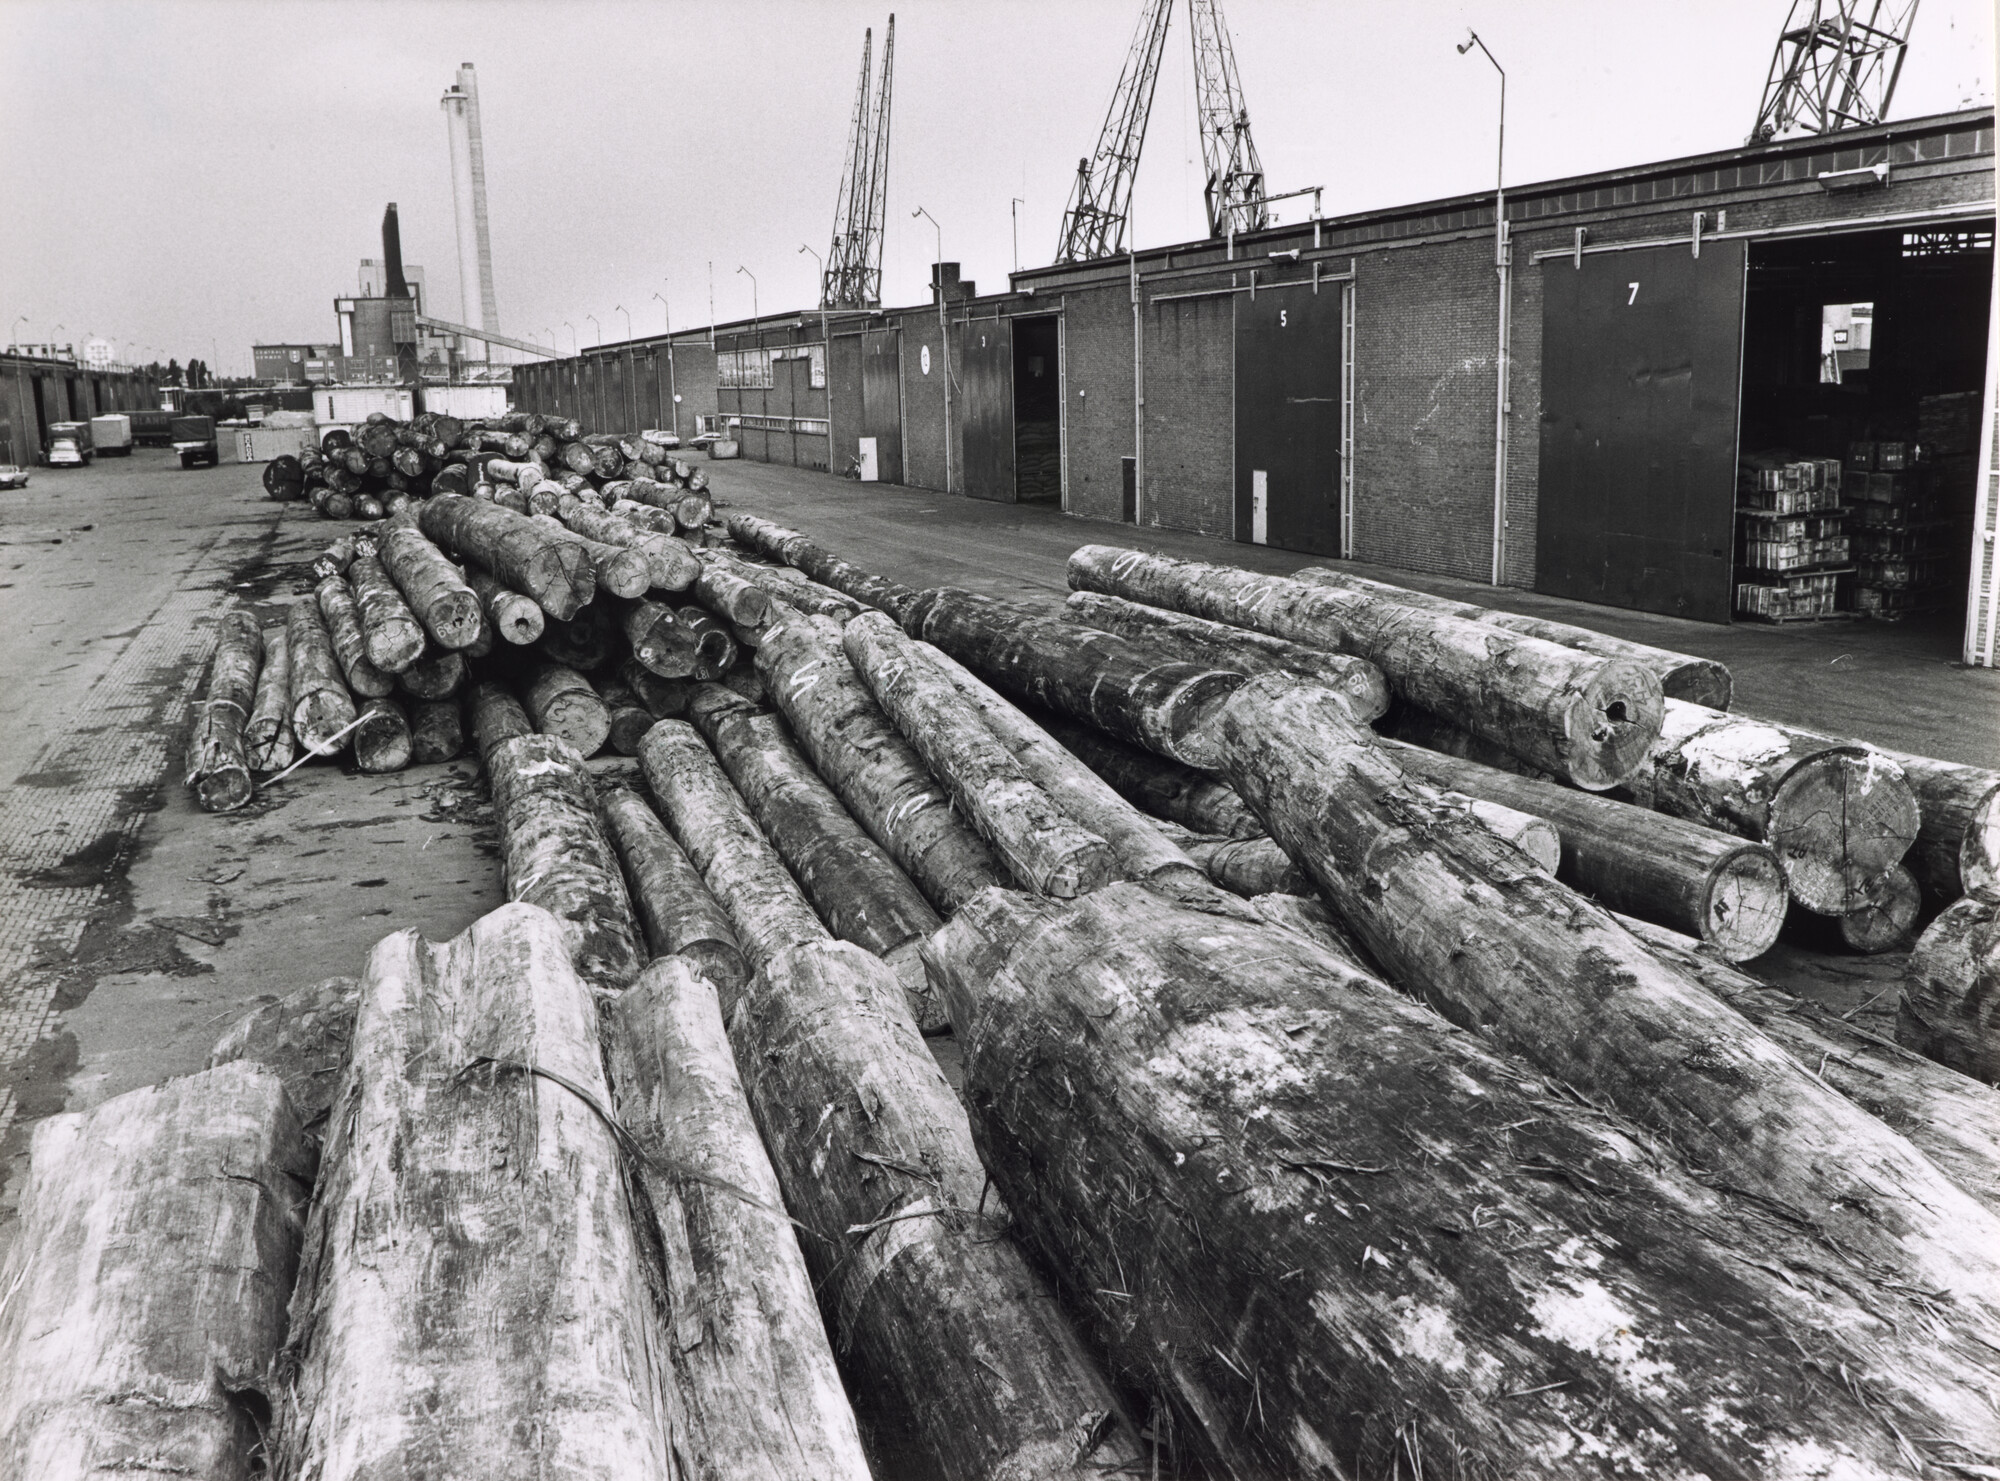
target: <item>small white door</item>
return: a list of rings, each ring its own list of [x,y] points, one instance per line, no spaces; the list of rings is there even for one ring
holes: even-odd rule
[[[869,482],[878,481],[877,438],[871,436],[858,438],[859,475],[860,481]]]
[[[1266,470],[1252,470],[1252,543],[1263,545],[1268,543],[1268,479]]]

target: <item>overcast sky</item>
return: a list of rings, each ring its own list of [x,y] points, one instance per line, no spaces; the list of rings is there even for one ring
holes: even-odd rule
[[[887,0],[729,0],[725,3],[293,0],[0,0],[0,304],[21,340],[109,338],[126,352],[208,358],[222,373],[247,373],[252,342],[331,340],[334,296],[355,291],[359,259],[378,255],[383,204],[398,202],[406,260],[426,267],[434,310],[457,318],[459,303],[445,124],[438,100],[462,60],[479,68],[499,325],[530,340],[604,337],[659,330],[665,293],[676,327],[709,322],[709,272],[719,319],[749,315],[753,290],[766,313],[809,305],[828,239],[865,26],[880,40]],[[1246,102],[1273,191],[1323,184],[1328,215],[1491,188],[1497,79],[1482,57],[1453,50],[1472,24],[1509,71],[1506,178],[1516,184],[1731,147],[1747,135],[1787,0],[1318,0],[1226,0]],[[1009,200],[1019,196],[1020,262],[1049,262],[1078,157],[1092,149],[1138,13],[1137,0],[906,0],[899,6],[884,295],[891,304],[923,300],[936,240],[918,205],[943,224],[943,251],[986,289],[1001,288],[1013,258]],[[1185,8],[1177,3],[1136,194],[1140,245],[1191,239],[1203,231]],[[1893,112],[1905,118],[1993,100],[1992,0],[1924,0]]]

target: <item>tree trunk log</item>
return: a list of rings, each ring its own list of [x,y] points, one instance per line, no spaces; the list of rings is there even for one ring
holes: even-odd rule
[[[1182,661],[1249,674],[1264,672],[1290,672],[1322,684],[1345,697],[1359,722],[1372,723],[1386,712],[1389,702],[1388,688],[1380,670],[1365,660],[1289,641],[1252,630],[1089,591],[1075,591],[1066,600],[1066,615],[1080,624],[1150,645]]]
[[[278,1077],[256,1065],[234,1064],[126,1093],[86,1111],[50,1116],[35,1127],[19,1211],[0,1279],[0,1472],[14,1481],[65,1481],[146,1473],[243,1481],[260,1474],[261,1416],[278,1397],[273,1371],[286,1330],[286,1298],[299,1257],[298,1207],[311,1185],[312,1167],[297,1113]]]
[[[501,584],[489,572],[469,567],[465,573],[467,583],[480,601],[499,638],[509,644],[520,646],[533,643],[543,634],[545,619],[542,609],[535,601]]]
[[[609,744],[621,755],[636,756],[639,741],[654,722],[654,718],[640,703],[636,695],[624,683],[601,676],[592,682],[606,707],[609,720]]]
[[[675,1377],[691,1433],[688,1444],[702,1475],[793,1481],[872,1481],[852,1410],[842,1385],[796,1236],[783,1210],[782,1192],[749,1109],[722,1022],[715,987],[691,962],[668,957],[652,964],[610,1010],[606,1039],[618,1113],[642,1157],[635,1176],[645,1195],[644,1218],[656,1233],[663,1261]]]
[[[292,762],[296,748],[291,729],[290,710],[291,665],[289,644],[284,626],[274,626],[262,632],[263,664],[259,674],[251,715],[245,727],[246,758],[252,770],[266,772],[282,770]]]
[[[366,639],[360,624],[358,606],[353,590],[344,578],[332,577],[321,582],[316,591],[317,600],[335,653],[349,689],[359,698],[382,698],[393,691],[395,679],[375,666],[368,656]]]
[[[229,1028],[211,1048],[206,1067],[212,1070],[241,1060],[262,1067],[282,1080],[303,1129],[308,1163],[316,1165],[318,1140],[348,1062],[360,992],[359,979],[335,975],[253,1009]]]
[[[769,567],[743,560],[734,568],[746,579],[752,581],[783,606],[795,612],[826,617],[843,624],[864,609],[861,604],[843,594],[810,579],[790,567]]]
[[[1458,1475],[1466,1470],[1563,1481],[1629,1475],[1635,1453],[1678,1475],[1770,1475],[1806,1452],[1863,1475],[1905,1474],[1897,1432],[1969,1440],[1978,1427],[1953,1421],[1974,1404],[1947,1372],[1902,1373],[1902,1388],[1861,1394],[1841,1385],[1839,1361],[1859,1364],[1881,1319],[1845,1289],[1852,1271],[1822,1245],[1749,1197],[1719,1194],[1634,1152],[1632,1132],[1524,1078],[1518,1068],[1293,932],[1194,913],[1120,884],[1067,907],[994,891],[964,909],[929,948],[964,1038],[966,1092],[980,1149],[1015,1218],[1051,1266],[1063,1270],[1117,1364],[1171,1403],[1227,1476]],[[1833,1277],[1808,1294],[1778,1264]],[[1918,1303],[1884,1292],[1904,1315]]]
[[[621,629],[635,661],[648,672],[663,679],[689,679],[703,663],[702,640],[707,637],[712,654],[727,636],[705,631],[682,621],[676,609],[664,603],[641,599],[625,605],[619,617]]]
[[[594,995],[568,962],[561,933],[545,911],[508,904],[440,946],[406,930],[383,939],[369,959],[350,1070],[343,1083],[307,1235],[291,1341],[298,1369],[281,1427],[278,1474],[344,1481],[390,1476],[475,1475],[501,1481],[540,1476],[665,1478],[677,1474],[673,1437],[681,1425],[664,1324],[635,1236],[602,1063]]]
[[[1622,925],[1657,955],[1729,1004],[1815,1075],[1906,1138],[1958,1186],[1992,1211],[2000,1214],[2000,1141],[1992,1133],[2000,1121],[2000,1092],[1858,1025],[1808,999],[1798,997],[1716,959],[1694,939],[1633,918],[1619,917]]]
[[[533,599],[548,615],[567,620],[589,602],[596,592],[596,571],[585,553],[565,531],[561,538],[527,518],[482,501],[447,497],[426,500],[419,515],[422,532],[443,548],[484,568],[506,586]],[[504,617],[495,609],[493,619],[507,637]]]
[[[1913,951],[1901,1001],[1897,1037],[1903,1045],[1987,1085],[2000,1084],[2000,904],[1990,897],[1968,896],[1941,913],[1924,931]]]
[[[294,737],[311,755],[334,755],[345,741],[333,739],[357,718],[354,703],[334,653],[331,637],[316,599],[300,599],[287,609],[286,635],[290,667],[290,716]]]
[[[696,660],[692,678],[703,681],[720,679],[736,666],[740,649],[732,630],[724,620],[698,606],[688,605],[676,609],[677,618],[696,635]]]
[[[1007,693],[1096,726],[1120,738],[1192,766],[1214,768],[1220,761],[1215,720],[1226,697],[1245,681],[1243,672],[1218,668],[1211,662],[1184,662],[1163,656],[1159,649],[1057,620],[1030,617],[995,600],[952,588],[930,588],[910,607],[904,627],[914,636],[930,642]]]
[[[698,870],[647,803],[627,788],[609,787],[600,791],[600,818],[623,866],[629,892],[652,957],[680,956],[694,963],[719,987],[723,1001],[733,1003],[750,971],[727,917]]]
[[[761,586],[745,578],[734,563],[716,552],[704,551],[700,559],[700,573],[693,584],[695,596],[713,612],[725,618],[735,627],[760,635],[773,619],[772,598]]]
[[[456,694],[463,688],[467,678],[467,669],[460,650],[432,650],[397,676],[397,688],[411,698],[423,701],[439,701]]]
[[[517,697],[506,684],[495,680],[486,680],[474,685],[467,699],[467,716],[475,748],[484,764],[490,769],[497,749],[509,741],[536,733],[533,723]]]
[[[726,521],[729,534],[744,545],[805,572],[812,579],[866,605],[887,613],[900,624],[909,606],[918,594],[914,588],[866,571],[828,553],[800,533],[752,516],[735,514]]]
[[[211,813],[233,811],[246,805],[254,794],[244,736],[246,723],[254,705],[262,659],[262,633],[254,617],[244,610],[231,610],[222,620],[204,701],[195,706],[186,759],[186,784],[195,791],[200,808]]]
[[[767,838],[831,932],[891,964],[902,982],[910,1011],[922,1032],[937,1032],[947,1027],[917,949],[943,922],[906,874],[860,827],[798,749],[779,715],[759,712],[740,696],[716,684],[698,685],[689,704],[690,719],[712,749]]]
[[[552,533],[572,542],[584,552],[594,570],[597,588],[614,596],[629,599],[643,596],[653,585],[653,563],[644,552],[588,539],[573,532],[552,514],[536,514],[531,517]]]
[[[1194,834],[1248,840],[1266,835],[1262,824],[1232,788],[1196,770],[1113,739],[1093,727],[1058,718],[1050,722],[1051,733],[1124,796],[1149,814],[1178,824]]]
[[[938,911],[947,916],[985,887],[1011,884],[1011,877],[983,840],[960,817],[927,766],[882,711],[841,648],[841,628],[833,618],[787,618],[768,630],[755,658],[756,670],[802,749],[860,823],[910,877]]]
[[[1037,787],[918,643],[888,620],[864,613],[843,628],[843,650],[884,710],[946,788],[966,816],[1025,885],[1038,891],[1065,897],[1085,893],[1117,877],[1117,859],[1106,841],[1075,824]]]
[[[1914,794],[1900,767],[1878,751],[1770,722],[1669,701],[1659,742],[1628,784],[1636,800],[1653,809],[1768,844],[1777,855],[1793,898],[1808,909],[1833,916],[1866,899],[1866,887],[1904,857],[1919,834],[1919,814]]]
[[[413,763],[423,765],[443,763],[454,759],[463,753],[465,746],[464,720],[460,704],[455,698],[436,701],[418,701],[410,706],[411,754]]]
[[[2000,1222],[1949,1183],[1904,1141],[1807,1073],[1728,1007],[1641,948],[1607,913],[1521,863],[1487,831],[1439,811],[1430,789],[1411,782],[1326,692],[1265,676],[1240,691],[1224,712],[1231,780],[1393,979],[1537,1067],[1609,1102],[1672,1141],[1680,1153],[1906,1281],[1939,1292],[1960,1326],[1984,1332],[2000,1351]]]
[[[354,589],[358,615],[369,661],[384,674],[399,674],[420,658],[425,648],[425,630],[377,554],[378,546],[359,548],[347,572]]]
[[[389,530],[378,545],[383,566],[434,643],[447,650],[466,649],[476,641],[482,628],[480,598],[462,574],[418,528]]]
[[[1924,893],[1913,874],[1901,864],[1864,886],[1849,910],[1838,916],[1827,917],[1794,905],[1785,922],[1787,940],[1811,950],[1875,955],[1910,948]]]
[[[635,480],[609,505],[609,512],[645,530],[661,535],[674,536],[680,528],[667,507],[650,499],[642,499],[641,494],[649,492],[640,486],[647,481]],[[651,487],[658,489],[661,485],[654,483]],[[601,493],[610,493],[608,488]]]
[[[651,588],[672,592],[684,591],[696,583],[700,568],[693,551],[673,537],[646,530],[577,497],[568,494],[557,504],[556,515],[574,533],[602,545],[630,549],[647,559]]]
[[[576,750],[585,759],[601,750],[609,734],[609,711],[586,677],[573,669],[557,664],[542,664],[530,674],[522,693],[523,704],[539,733],[558,737]]]
[[[1904,769],[1917,799],[1921,820],[1916,844],[1904,860],[1926,890],[1940,903],[1948,903],[1966,894],[2000,892],[2000,772],[1891,751],[1883,752]]]
[[[599,669],[610,663],[617,652],[616,631],[617,620],[609,598],[584,608],[572,619],[552,619],[547,622],[537,646],[537,653],[546,660],[582,671]]]
[[[1726,712],[1733,696],[1730,671],[1721,662],[1653,647],[1556,620],[1496,610],[1325,568],[1307,568],[1294,573],[1293,579],[1303,583],[1350,590],[1505,629],[1595,656],[1637,662],[1657,675],[1665,696]]]
[[[351,737],[356,766],[364,773],[384,773],[405,770],[412,760],[413,741],[408,721],[401,707],[389,698],[371,698],[361,706],[358,716],[361,722]]]
[[[578,969],[595,985],[618,988],[628,985],[646,961],[618,860],[599,825],[596,789],[579,755],[560,738],[536,734],[502,744],[487,762],[496,820],[501,836],[503,875],[509,899],[541,907],[558,918]]]
[[[1071,586],[1163,606],[1359,656],[1378,665],[1395,697],[1452,718],[1483,737],[1589,791],[1614,787],[1641,765],[1660,730],[1663,701],[1657,676],[1630,661],[1597,658],[1536,639],[1356,593],[1311,586],[1219,565],[1181,561],[1103,546],[1086,546],[1071,554],[1069,568]]]
[[[1312,892],[1312,881],[1268,835],[1248,840],[1201,836],[1169,824],[1170,835],[1215,885],[1247,899],[1271,894],[1301,895]]]
[[[1559,880],[1613,911],[1633,915],[1707,942],[1729,961],[1750,960],[1774,946],[1786,918],[1787,896],[1783,872],[1769,848],[1677,818],[1390,740],[1383,742],[1396,765],[1433,787],[1449,789],[1548,819],[1561,833]]]
[[[655,719],[677,718],[684,715],[692,684],[689,680],[662,677],[653,673],[634,658],[628,658],[620,665],[619,676]]]

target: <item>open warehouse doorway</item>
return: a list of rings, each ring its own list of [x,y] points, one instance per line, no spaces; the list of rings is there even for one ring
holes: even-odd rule
[[[1016,317],[1012,320],[1015,469],[1016,500],[1057,502],[1062,498],[1063,471],[1061,418],[1063,405],[1060,371],[1061,360],[1059,318],[1054,314]]]
[[[1993,223],[1988,220],[1918,228],[1821,235],[1751,244],[1745,295],[1736,546],[1736,616],[1795,621],[1853,614],[1906,625],[1914,645],[1949,653],[1958,647],[1972,547],[1977,454],[1993,264]]]

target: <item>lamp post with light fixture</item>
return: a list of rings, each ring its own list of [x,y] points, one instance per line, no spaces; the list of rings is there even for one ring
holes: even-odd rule
[[[1504,585],[1508,522],[1506,510],[1511,328],[1510,236],[1505,211],[1504,182],[1504,141],[1506,73],[1476,31],[1468,30],[1467,39],[1456,46],[1462,56],[1476,45],[1499,75],[1499,116],[1496,161],[1495,258],[1499,295],[1496,366],[1496,417],[1491,586]]]

